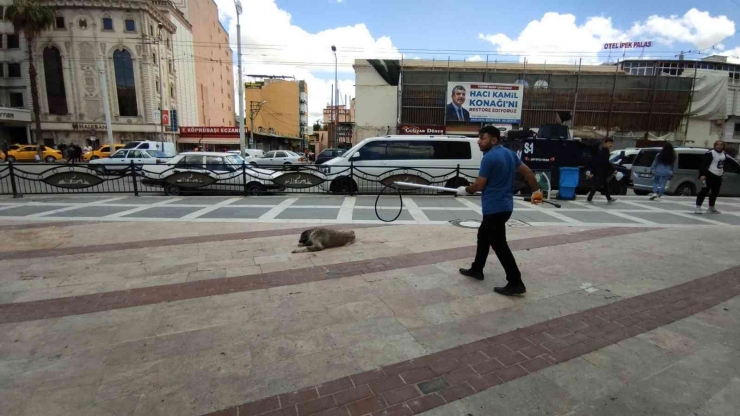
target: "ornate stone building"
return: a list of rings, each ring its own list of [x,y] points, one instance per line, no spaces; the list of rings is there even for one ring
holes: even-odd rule
[[[177,108],[176,79],[172,41],[176,28],[168,14],[177,13],[177,9],[167,1],[132,0],[124,1],[53,0],[48,2],[56,11],[55,27],[43,33],[33,45],[33,51],[38,67],[39,96],[41,105],[42,135],[43,142],[90,144],[94,145],[106,140],[102,82],[106,83],[114,138],[116,142],[147,139],[173,141],[175,136],[161,120],[159,109],[169,111]]]

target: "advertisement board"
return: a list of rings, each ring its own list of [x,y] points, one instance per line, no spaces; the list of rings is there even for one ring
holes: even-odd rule
[[[446,122],[480,122],[493,123],[520,124],[524,91],[522,85],[516,84],[484,83],[458,82],[448,82],[446,106]]]

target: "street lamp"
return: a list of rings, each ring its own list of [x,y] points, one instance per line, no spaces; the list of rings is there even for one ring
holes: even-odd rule
[[[163,115],[165,110],[164,109],[164,72],[162,68],[162,53],[161,49],[162,37],[162,31],[164,24],[160,22],[158,26],[157,47],[158,61],[154,63],[158,66],[159,84],[159,101],[160,111],[159,115],[161,127],[161,138],[160,140],[163,144],[165,141],[165,130],[164,119]],[[162,143],[162,149],[164,146]]]
[[[336,46],[332,45],[331,49],[334,55],[335,61],[335,84],[334,82],[335,89],[334,93],[335,97],[334,102],[334,108],[333,110],[335,115],[334,120],[334,144],[333,148],[337,148],[338,136],[338,98],[339,100],[338,91],[337,66],[337,56],[336,52],[337,50]]]
[[[244,85],[242,73],[242,58],[241,41],[240,16],[243,11],[240,0],[235,0],[235,5],[237,16],[237,39],[238,57],[239,107],[239,118],[238,122],[239,130],[239,136],[240,154],[243,158],[245,155],[245,112]],[[250,131],[250,148],[254,148],[252,128]]]

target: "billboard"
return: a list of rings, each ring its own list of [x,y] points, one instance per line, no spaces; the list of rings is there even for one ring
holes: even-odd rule
[[[483,83],[460,82],[448,82],[446,113],[445,121],[520,124],[523,100],[523,86],[519,84]]]

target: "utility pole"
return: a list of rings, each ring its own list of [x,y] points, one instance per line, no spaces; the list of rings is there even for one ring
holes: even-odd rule
[[[338,87],[337,64],[337,56],[336,52],[337,50],[336,46],[332,45],[331,48],[333,52],[335,59],[335,70],[334,97],[334,107],[333,111],[335,112],[334,123],[334,142],[332,147],[336,148],[338,144],[338,104],[339,98]]]
[[[239,119],[238,123],[239,129],[239,137],[240,153],[243,158],[245,154],[245,111],[244,84],[242,72],[242,59],[241,38],[240,19],[243,9],[240,1],[236,0],[235,4],[237,15],[237,37],[238,59],[238,71],[239,93]],[[249,148],[255,148],[253,137],[253,124],[250,130]]]
[[[254,134],[253,136],[254,130],[254,120],[260,111],[262,107],[267,101],[260,101],[262,102],[254,101],[250,101],[250,116],[249,114],[250,122],[250,146],[254,146]],[[254,148],[256,147],[249,147]]]
[[[164,100],[163,102],[164,94],[164,72],[162,68],[162,54],[161,50],[162,38],[162,29],[164,25],[160,22],[158,25],[158,35],[157,42],[158,62],[154,62],[158,65],[159,83],[159,90],[160,95],[159,99],[160,103],[159,102],[160,111],[159,115],[161,127],[161,135],[160,142],[163,143],[165,142],[165,138],[164,111]],[[162,145],[162,150],[164,150],[164,145]]]

